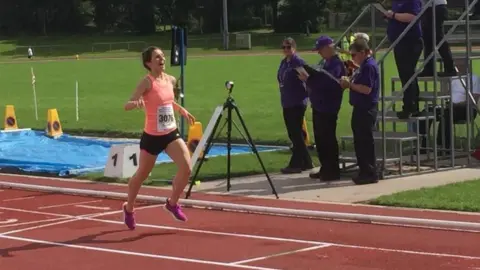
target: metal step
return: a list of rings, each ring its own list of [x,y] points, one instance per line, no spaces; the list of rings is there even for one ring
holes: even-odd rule
[[[342,163],[356,163],[356,156],[354,152],[344,152],[346,153],[341,153],[339,156],[339,161]],[[399,156],[395,156],[392,154],[387,154],[386,163],[395,163],[400,161],[400,157]],[[383,162],[383,160],[382,156],[377,156],[376,159],[377,162]]]
[[[397,116],[395,111],[388,111],[390,112],[386,112],[385,119],[388,122],[412,122],[430,120],[434,120],[435,118],[433,113],[423,113],[421,116],[411,117],[407,119],[399,119]],[[380,111],[378,115],[377,114],[377,119],[378,121],[382,121],[382,115]]]
[[[388,131],[390,132],[386,132],[386,140],[392,140],[402,142],[412,141],[416,141],[417,139],[417,134],[413,132],[396,132]],[[376,140],[382,140],[382,132],[375,132],[373,133],[375,141]],[[347,135],[345,136],[341,136],[342,141],[343,140],[353,140],[353,135]]]
[[[454,79],[458,79],[460,77],[460,79],[467,79],[468,76],[464,75],[461,76],[445,77],[437,77],[437,82],[446,82],[448,83],[454,80]],[[417,77],[417,80],[420,82],[432,82],[434,81],[434,77]],[[391,80],[393,82],[401,82],[400,78],[398,77],[392,77]]]
[[[419,97],[419,101],[434,101],[435,99],[434,92],[421,91]],[[391,93],[393,95],[384,97],[385,101],[398,101],[402,100],[404,94],[397,96],[394,95],[397,94],[401,91],[396,91]],[[450,93],[444,92],[437,92],[437,95],[436,100],[445,100],[450,99]]]
[[[464,33],[460,33],[458,34],[453,34],[447,37],[447,41],[450,43],[457,43],[466,44],[466,36]],[[470,42],[475,42],[480,41],[480,35],[478,34],[471,34],[469,37]]]
[[[444,21],[444,25],[447,26],[451,26],[455,25],[455,24],[459,26],[462,25],[466,25],[466,20],[460,20],[462,21],[454,20],[446,20],[448,21]],[[480,20],[469,20],[469,24],[472,25],[480,25]]]

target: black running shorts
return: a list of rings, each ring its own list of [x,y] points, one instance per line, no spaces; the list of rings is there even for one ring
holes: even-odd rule
[[[140,142],[140,149],[145,151],[152,155],[158,155],[165,150],[170,143],[180,138],[181,138],[178,129],[176,129],[171,132],[167,134],[163,135],[151,135],[145,132],[143,132]]]

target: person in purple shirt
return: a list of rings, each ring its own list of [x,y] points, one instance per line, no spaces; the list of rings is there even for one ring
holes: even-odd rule
[[[309,75],[300,73],[299,78],[306,82],[312,109],[312,113],[314,136],[319,160],[321,164],[321,169],[317,172],[311,172],[310,178],[318,178],[322,181],[331,181],[340,180],[339,155],[339,150],[336,131],[337,125],[338,115],[341,105],[344,92],[339,83],[330,77],[323,73],[314,73]],[[314,49],[323,58],[323,69],[338,79],[348,74],[344,63],[336,52],[333,39],[327,36],[321,36],[316,41]]]
[[[352,59],[359,67],[354,73],[350,79],[345,77],[340,80],[341,87],[350,89],[350,103],[353,107],[351,122],[351,127],[353,132],[355,152],[359,169],[359,174],[353,178],[353,182],[357,184],[368,184],[378,182],[378,177],[376,165],[375,147],[373,133],[375,127],[377,115],[377,106],[379,97],[380,77],[378,65],[372,55],[368,43],[364,40],[356,40],[350,47]]]
[[[295,68],[304,65],[305,61],[296,53],[296,42],[291,38],[286,38],[282,44],[283,53],[285,57],[281,62],[277,74],[277,79],[279,84],[280,94],[284,120],[289,138],[292,144],[292,154],[288,166],[280,171],[285,174],[292,173],[300,173],[305,170],[309,170],[313,168],[312,161],[304,139],[302,126],[308,99],[305,85],[297,76]]]
[[[399,76],[403,87],[407,82],[415,73],[417,64],[422,52],[423,48],[422,32],[420,23],[416,22],[415,24],[398,43],[394,49],[394,56]],[[422,8],[422,4],[421,0],[392,0],[392,9],[383,14],[388,19],[387,34],[388,39],[392,43],[397,40],[407,27],[416,17],[420,13]],[[417,79],[416,77],[403,94],[403,110],[398,112],[397,115],[400,119],[406,119],[419,113],[419,106],[418,101],[420,92]]]

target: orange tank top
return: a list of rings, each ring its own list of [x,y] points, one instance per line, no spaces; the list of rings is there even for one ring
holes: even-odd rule
[[[144,110],[145,114],[145,122],[144,131],[149,134],[155,136],[164,135],[174,131],[177,127],[173,106],[174,98],[174,92],[172,83],[169,81],[159,81],[149,74],[147,77],[151,83],[151,87],[143,95],[145,106]]]

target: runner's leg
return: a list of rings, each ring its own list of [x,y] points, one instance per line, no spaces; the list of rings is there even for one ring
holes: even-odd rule
[[[149,175],[155,164],[157,157],[156,155],[153,155],[143,150],[140,151],[139,165],[137,170],[129,181],[128,186],[128,201],[123,205],[124,215],[124,220],[126,225],[131,229],[135,229],[134,208],[135,201],[141,186],[144,181]]]
[[[167,201],[165,207],[176,219],[182,221],[186,221],[187,219],[186,215],[182,211],[179,205],[178,206],[178,201],[186,186],[190,177],[191,173],[190,154],[188,149],[185,143],[182,139],[177,139],[168,145],[165,151],[174,162],[177,166],[178,170],[173,180],[172,187],[172,193],[171,197]]]

